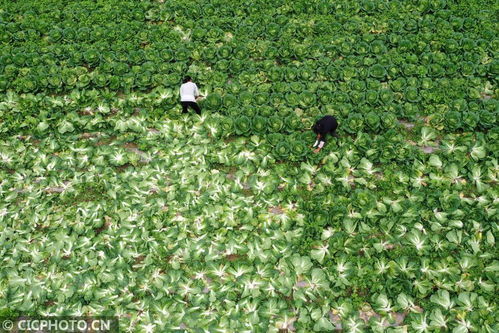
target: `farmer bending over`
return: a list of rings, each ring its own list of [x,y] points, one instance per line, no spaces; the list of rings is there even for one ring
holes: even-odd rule
[[[318,153],[323,147],[326,142],[326,137],[329,132],[333,136],[337,137],[336,132],[338,125],[336,118],[332,116],[327,115],[322,118],[316,122],[312,129],[317,135],[317,139],[313,146],[314,150],[314,153]]]
[[[192,78],[190,76],[186,76],[183,81],[183,83],[180,88],[181,105],[183,109],[183,113],[187,113],[189,107],[195,110],[196,113],[200,115],[201,113],[200,108],[196,102],[197,97],[200,97],[199,91],[197,85],[192,82]]]

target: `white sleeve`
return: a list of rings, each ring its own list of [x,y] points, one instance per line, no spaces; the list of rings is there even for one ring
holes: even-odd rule
[[[194,90],[194,96],[196,97],[200,95],[199,92],[198,88],[196,84],[194,84],[195,89]]]
[[[321,148],[322,149],[325,143],[324,141],[320,141],[320,143],[318,147],[319,148]]]
[[[318,145],[319,141],[317,140],[316,140],[313,146],[314,148]]]

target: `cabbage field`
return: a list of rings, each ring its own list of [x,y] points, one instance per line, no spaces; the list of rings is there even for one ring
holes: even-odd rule
[[[498,332],[498,234],[499,173],[498,79],[499,71],[498,2],[490,0],[233,0],[77,0],[0,1],[0,318],[28,315],[87,316],[119,316],[121,332]],[[178,91],[183,75],[191,75],[206,98],[201,102],[202,114],[181,114]],[[321,115],[332,114],[339,120],[338,138],[331,138],[319,154],[310,150],[315,138],[310,128]]]

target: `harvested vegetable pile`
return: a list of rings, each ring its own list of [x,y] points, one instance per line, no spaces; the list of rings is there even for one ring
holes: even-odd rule
[[[499,331],[497,312],[498,163],[499,139],[497,4],[492,1],[411,0],[375,1],[331,0],[221,1],[153,1],[117,0],[87,1],[24,0],[2,2],[0,10],[0,317],[23,315],[116,315],[124,332],[302,332],[342,330],[346,332]],[[202,115],[182,115],[177,91],[183,75],[190,74],[203,92]],[[339,139],[332,138],[318,155],[309,149],[315,139],[309,127],[323,114],[334,114],[339,120]]]

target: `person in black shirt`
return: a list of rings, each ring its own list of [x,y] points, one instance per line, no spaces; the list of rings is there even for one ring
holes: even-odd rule
[[[334,116],[327,115],[318,120],[311,129],[317,134],[317,139],[313,146],[314,150],[314,153],[318,153],[323,147],[326,142],[326,138],[327,134],[331,134],[333,136],[337,137],[336,130],[338,126],[338,122]]]

